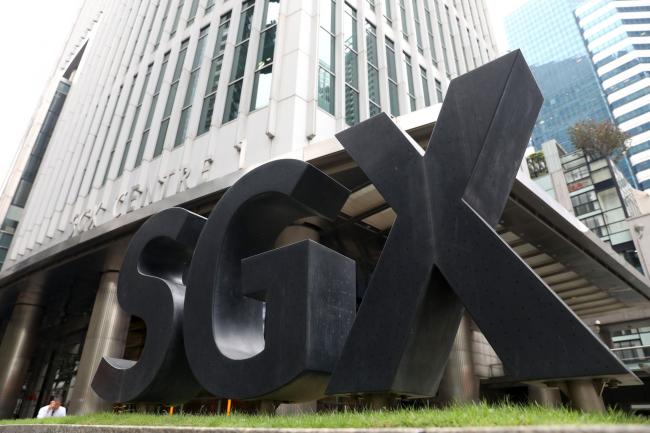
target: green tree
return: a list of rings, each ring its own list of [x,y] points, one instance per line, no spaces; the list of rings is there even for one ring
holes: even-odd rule
[[[615,125],[607,120],[600,122],[589,120],[585,120],[577,123],[569,128],[570,139],[576,149],[582,150],[585,154],[595,159],[607,157],[618,160],[626,149],[626,143],[630,138],[629,134],[621,130]]]

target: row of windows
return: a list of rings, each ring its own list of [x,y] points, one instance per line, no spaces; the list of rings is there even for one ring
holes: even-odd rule
[[[650,63],[650,58],[644,57],[636,58],[631,60],[600,76],[600,80],[604,81],[632,68],[633,67],[640,64]]]
[[[231,13],[220,16],[217,39],[210,64],[210,71],[203,99],[196,95],[203,55],[210,32],[210,25],[200,29],[195,51],[187,53],[191,46],[189,38],[181,40],[176,59],[169,50],[163,54],[160,64],[150,63],[146,68],[146,72],[132,75],[131,82],[123,83],[114,95],[112,110],[108,110],[110,96],[106,99],[105,115],[110,118],[99,155],[87,168],[94,166],[89,186],[101,181],[103,186],[112,172],[121,176],[128,165],[140,166],[149,148],[154,157],[160,155],[169,141],[174,147],[182,145],[191,133],[189,121],[196,96],[202,102],[197,135],[209,130],[214,118],[217,89],[223,63],[226,40],[231,26]],[[265,0],[262,22],[259,35],[260,39],[254,71],[254,79],[250,110],[255,110],[269,103],[279,0]],[[225,91],[226,101],[223,107],[222,123],[236,119],[240,110],[245,65],[248,57],[255,0],[243,1],[238,23],[232,67]],[[153,17],[148,28],[144,24],[144,16],[139,30],[133,30],[139,35],[146,31],[146,40],[140,53],[142,60],[150,36],[156,36],[155,48],[160,45],[164,27],[171,28],[169,38],[178,33],[183,24],[181,18],[184,7],[190,6],[185,26],[193,24],[199,11],[200,0],[182,1],[162,0],[157,4],[150,6],[149,12]],[[319,4],[330,5],[329,21],[326,14],[322,14],[321,29],[329,32],[330,44],[323,44],[319,34],[321,53],[329,47],[329,62],[322,61],[324,56],[319,55],[319,105],[323,108],[322,100],[327,98],[332,113],[334,106],[334,43],[335,27],[334,0],[320,0]],[[378,41],[374,25],[366,21],[365,28],[368,80],[369,110],[371,115],[378,113],[389,102],[380,100],[380,85],[379,72],[379,50],[383,41],[389,51],[389,40]],[[415,74],[419,71],[425,105],[431,104],[428,71],[412,61],[406,52],[402,52],[406,73],[408,99],[411,110],[415,109]],[[352,124],[359,121],[359,106],[358,70],[350,71],[348,76],[346,67],[346,85],[353,89],[350,110],[346,101],[346,121]],[[397,64],[399,55],[393,46],[393,68],[392,85],[395,91],[389,91],[391,112],[399,114],[399,103],[397,95]],[[180,106],[180,116],[176,131],[170,131],[171,113]],[[429,6],[425,1],[427,29],[431,45],[433,40]],[[189,77],[186,88],[181,88],[181,71],[188,62]],[[358,53],[350,48],[350,59],[345,62],[358,67]],[[442,85],[438,79],[433,84],[438,101],[442,101]],[[122,154],[118,155],[118,145],[127,127],[128,131]],[[108,155],[106,167],[99,170],[99,165],[105,146]],[[328,74],[329,84],[322,87],[321,74],[323,70]],[[214,8],[215,1],[207,1],[205,13]],[[423,44],[422,34],[416,35],[419,49]],[[457,66],[459,61],[454,43],[454,53]],[[171,74],[171,83],[165,80],[167,72]],[[413,0],[413,12],[417,13],[416,0]],[[460,37],[460,20],[455,23]],[[453,27],[447,8],[450,31]],[[159,28],[153,23],[160,18]],[[463,47],[467,67],[467,53]],[[418,27],[422,23],[418,15]],[[151,35],[157,29],[159,34]]]
[[[254,75],[253,89],[250,108],[255,111],[269,103],[276,30],[279,11],[279,0],[266,0],[264,4],[263,23],[260,33],[260,41]],[[232,68],[227,90],[227,98],[222,119],[224,123],[236,119],[239,111],[244,72],[248,53],[248,44],[251,32],[255,0],[245,0],[242,6]],[[209,130],[212,122],[217,91],[232,14],[228,12],[221,16],[211,62],[209,75],[202,103],[197,135],[203,134]],[[173,140],[173,147],[181,146],[189,135],[189,121],[192,111],[192,105],[196,94],[202,59],[204,53],[210,26],[201,29],[190,69],[190,76],[183,98],[179,122]],[[161,155],[167,140],[169,125],[189,45],[189,37],[181,43],[154,148],[154,157]],[[134,162],[134,168],[141,164],[149,141],[152,123],[161,92],[171,53],[167,52],[164,56],[159,70],[157,74],[155,87]],[[124,172],[147,89],[154,67],[153,63],[148,66],[137,102],[117,174],[118,178]],[[126,101],[118,123],[118,128],[101,184],[106,182],[112,165],[117,144],[138,76],[135,74],[131,83]],[[198,9],[192,1],[188,26],[192,22]],[[169,12],[168,1],[163,18],[163,26]],[[175,18],[173,29],[178,26]],[[176,10],[182,9],[181,3]],[[121,97],[121,91],[118,95],[118,101]]]
[[[602,59],[594,64],[595,68],[598,69],[603,66],[619,58],[620,58],[634,50],[645,50],[650,49],[650,44],[633,44],[621,48],[616,52]]]
[[[319,107],[331,114],[335,114],[335,43],[336,24],[334,15],[336,6],[335,1],[324,0],[320,2],[321,8],[321,22],[319,32],[318,103]],[[359,107],[358,54],[357,20],[356,10],[348,4],[344,2],[343,31],[345,74],[345,120],[348,125],[354,125],[360,121]],[[375,26],[367,20],[365,24],[367,80],[368,90],[369,115],[373,116],[382,111],[381,106],[378,49],[378,43]],[[384,42],[386,55],[387,79],[390,113],[395,116],[400,114],[397,78],[397,62],[394,42],[387,37]],[[416,102],[413,63],[409,54],[403,52],[407,85],[407,93],[411,112],[416,109]],[[425,106],[430,105],[429,83],[426,69],[420,66],[420,78],[422,83]],[[438,101],[442,101],[442,86],[439,80],[435,80],[435,88]]]
[[[645,105],[638,108],[620,116],[617,116],[616,119],[617,123],[620,124],[633,119],[643,114],[650,112],[650,105]]]
[[[593,55],[604,50],[629,37],[643,37],[650,36],[650,32],[646,31],[629,31],[621,33],[617,36],[613,38],[602,41],[597,45],[590,47],[589,51]]]
[[[640,98],[646,95],[650,94],[650,87],[645,87],[638,90],[609,104],[612,110],[613,110],[627,104],[628,103]]]
[[[580,194],[571,197],[571,201],[574,209],[575,215],[578,216],[586,214],[601,209],[597,197],[596,192],[593,190],[587,192]]]
[[[624,80],[612,86],[606,88],[605,91],[607,95],[611,95],[618,91],[635,83],[640,81],[645,78],[650,78],[650,71],[643,71],[631,76]]]

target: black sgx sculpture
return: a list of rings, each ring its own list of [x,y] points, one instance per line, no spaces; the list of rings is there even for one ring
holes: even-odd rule
[[[100,397],[113,401],[181,402],[191,398],[202,388],[221,398],[299,401],[330,395],[385,393],[413,396],[435,396],[464,307],[468,311],[503,361],[508,376],[521,381],[542,381],[590,377],[622,379],[632,374],[492,229],[502,213],[542,101],[541,93],[518,50],[452,81],[426,153],[414,146],[384,113],[336,135],[339,141],[398,215],[359,309],[355,314],[355,262],[317,243],[306,241],[273,250],[279,231],[297,219],[313,215],[335,218],[350,192],[310,164],[294,160],[273,161],[246,174],[227,191],[207,220],[180,208],[168,209],[149,219],[132,238],[119,279],[119,303],[128,313],[143,317],[147,327],[146,343],[139,362],[104,357],[92,385]]]

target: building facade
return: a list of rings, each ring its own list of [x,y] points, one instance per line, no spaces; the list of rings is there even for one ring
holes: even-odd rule
[[[650,1],[587,1],[574,11],[584,41],[617,125],[631,136],[628,148],[629,159],[640,189],[644,190],[650,187],[650,110],[647,106],[650,99],[650,81],[648,61],[650,57]]]
[[[495,58],[496,49],[484,0],[217,0],[88,0],[84,5],[23,145],[0,204],[2,271],[0,275],[0,365],[0,416],[28,417],[52,394],[61,395],[74,414],[111,408],[90,389],[91,378],[102,355],[137,359],[145,337],[143,320],[126,316],[116,303],[116,285],[127,240],[147,217],[168,206],[183,206],[206,215],[224,190],[247,171],[271,159],[283,157],[311,160],[331,154],[339,158],[340,149],[331,150],[333,134],[383,111],[400,118],[441,102],[451,79]],[[367,275],[378,255],[370,245],[380,245],[391,222],[391,209],[384,208],[344,224],[348,230],[370,234],[363,249],[345,241]],[[330,170],[342,173],[340,181],[362,189],[363,175],[337,165]],[[296,234],[318,238],[318,223],[301,224]]]
[[[573,15],[573,10],[580,4],[582,0],[529,0],[506,18],[505,27],[509,50],[521,49],[528,62],[545,99],[532,136],[532,143],[539,151],[544,142],[554,139],[565,149],[570,152],[573,148],[569,135],[568,129],[577,122],[589,119],[599,121],[612,119],[608,107],[602,93]]]
[[[581,151],[566,152],[554,139],[542,144],[542,150],[529,155],[526,160],[531,178],[568,210],[574,214],[579,220],[602,240],[607,243],[629,263],[640,271],[647,274],[648,270],[641,262],[632,235],[628,218],[641,216],[641,212],[636,204],[633,189],[612,161],[606,158],[591,159]]]
[[[220,2],[163,0],[163,1],[105,2],[95,32],[80,57],[63,111],[53,131],[46,156],[31,189],[30,198],[5,259],[5,269],[62,240],[114,220],[124,214],[205,181],[292,152],[383,110],[397,116],[441,101],[450,78],[493,59],[495,51],[483,1],[360,1],[314,2],[276,1]]]

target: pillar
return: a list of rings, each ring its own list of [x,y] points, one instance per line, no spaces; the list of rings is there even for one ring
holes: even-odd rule
[[[310,239],[317,242],[321,237],[318,231],[313,225],[307,225],[298,222],[285,228],[280,234],[276,240],[275,245],[276,248],[292,244],[302,240]],[[279,404],[274,412],[279,415],[294,415],[306,413],[312,413],[316,412],[317,406],[317,401],[311,401],[307,402],[290,404]]]
[[[605,408],[603,400],[594,380],[590,379],[577,379],[573,380],[567,381],[568,395],[574,407],[584,412],[604,412]]]
[[[36,344],[36,340],[44,309],[43,298],[43,289],[40,283],[29,282],[27,287],[19,293],[3,338],[0,347],[0,418],[10,418],[14,411]]]
[[[119,274],[118,270],[121,265],[122,255],[126,245],[121,244],[109,253],[102,273],[85,340],[79,366],[69,404],[69,413],[77,415],[111,410],[113,404],[102,399],[92,390],[91,385],[95,372],[102,357],[106,356],[119,358],[123,356],[130,318],[119,306],[117,298],[117,285]]]
[[[439,388],[439,401],[446,403],[467,403],[478,401],[479,397],[479,384],[478,379],[475,373],[472,349],[472,333],[471,320],[467,313],[464,313],[459,326]]]
[[[528,397],[529,403],[538,405],[542,407],[551,408],[558,407],[562,405],[560,390],[556,387],[540,385],[528,385]]]

